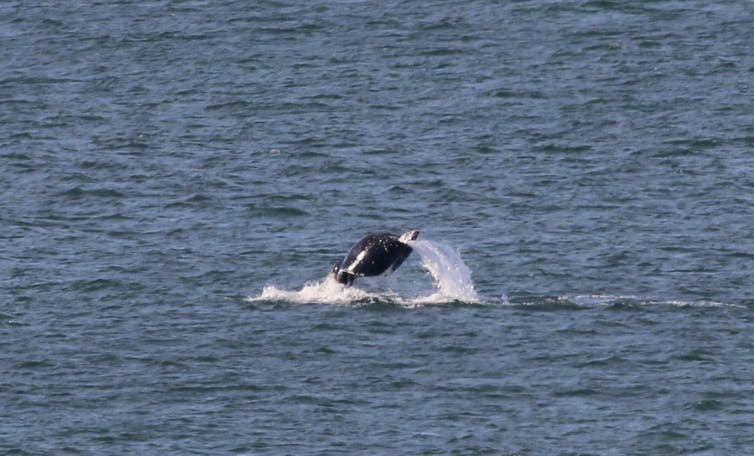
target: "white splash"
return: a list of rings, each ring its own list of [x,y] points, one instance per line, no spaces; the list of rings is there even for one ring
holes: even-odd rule
[[[278,288],[273,285],[268,285],[264,287],[261,294],[255,297],[250,297],[246,300],[251,302],[272,300],[299,303],[347,304],[373,297],[370,293],[355,287],[347,287],[339,283],[330,274],[326,277],[318,282],[311,282],[304,285],[302,289],[298,290],[286,290]]]
[[[475,290],[470,270],[462,260],[458,251],[445,244],[424,239],[408,242],[421,257],[423,267],[428,270],[434,279],[437,292],[424,298],[418,298],[418,303],[458,301],[471,302],[481,302]]]
[[[433,286],[436,291],[428,296],[406,298],[393,292],[371,293],[355,286],[347,287],[337,282],[330,274],[320,281],[307,283],[299,290],[285,290],[272,285],[265,286],[260,295],[246,298],[248,302],[271,301],[281,301],[297,303],[336,304],[344,305],[377,301],[389,301],[405,307],[412,307],[425,304],[439,304],[457,301],[476,303],[480,302],[471,277],[471,272],[455,249],[442,243],[425,240],[407,242],[421,258],[422,265],[431,275],[434,280]],[[356,283],[362,280],[369,280],[369,278],[359,278]],[[405,263],[401,268],[406,268]]]

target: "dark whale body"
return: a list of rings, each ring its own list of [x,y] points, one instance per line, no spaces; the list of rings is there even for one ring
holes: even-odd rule
[[[400,236],[388,233],[374,234],[367,235],[355,244],[343,260],[334,267],[332,272],[337,282],[347,285],[351,285],[357,276],[376,276],[391,272],[398,268],[414,250],[406,242],[417,238],[419,232],[414,229]]]

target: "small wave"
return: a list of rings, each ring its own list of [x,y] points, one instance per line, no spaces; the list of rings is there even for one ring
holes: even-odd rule
[[[707,300],[692,300],[654,299],[632,295],[588,294],[549,296],[530,296],[509,298],[503,293],[500,303],[508,306],[532,308],[557,311],[590,309],[599,308],[633,310],[656,307],[703,308],[748,308],[744,305]]]
[[[685,307],[733,307],[744,308],[746,307],[736,304],[719,302],[710,300],[697,300],[693,301],[675,300],[649,299],[631,295],[605,295],[598,294],[594,295],[587,295],[565,296],[558,298],[563,301],[586,307],[593,306],[617,306],[622,305],[637,306],[662,306]]]
[[[746,308],[746,306],[738,304],[730,303],[726,303],[708,300],[686,301],[671,300],[669,301],[647,301],[643,304],[648,305],[666,305],[678,307],[721,307],[742,308]]]

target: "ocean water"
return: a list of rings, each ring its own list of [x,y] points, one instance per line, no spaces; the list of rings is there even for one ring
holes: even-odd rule
[[[754,454],[754,211],[754,3],[747,1],[381,1],[160,1],[56,2],[8,0],[0,3],[0,454],[245,454],[735,455]],[[367,232],[422,230],[413,255],[391,276],[360,279],[348,290],[327,280],[329,270]]]

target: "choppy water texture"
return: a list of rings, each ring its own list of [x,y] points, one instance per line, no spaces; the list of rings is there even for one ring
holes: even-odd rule
[[[750,2],[478,1],[463,2],[260,1],[44,2],[3,1],[0,10],[0,454],[582,454],[754,454],[754,296],[753,289],[754,117],[754,5]],[[366,232],[419,229],[427,242],[391,277],[361,280],[350,290],[326,282],[328,270]]]

